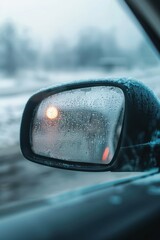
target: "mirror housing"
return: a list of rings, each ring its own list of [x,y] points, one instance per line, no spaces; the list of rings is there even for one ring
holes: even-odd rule
[[[72,83],[52,87],[37,93],[30,98],[25,108],[22,119],[20,138],[21,149],[24,156],[25,157],[30,160],[44,165],[61,168],[88,171],[140,171],[159,166],[159,162],[158,157],[160,153],[160,138],[159,134],[160,130],[160,108],[159,101],[155,95],[145,86],[141,83],[134,80],[122,79],[102,79],[100,80],[95,80]],[[72,161],[67,159],[48,156],[35,151],[32,143],[33,123],[37,110],[42,102],[52,96],[69,91],[76,91],[80,89],[94,88],[97,87],[119,88],[123,92],[125,99],[125,106],[123,122],[121,132],[115,152],[112,161],[106,164],[79,161],[72,159]]]

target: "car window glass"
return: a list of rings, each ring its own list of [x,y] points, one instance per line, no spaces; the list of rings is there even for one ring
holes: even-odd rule
[[[4,0],[0,2],[0,113],[0,192],[0,202],[2,206],[18,201],[27,201],[62,192],[107,181],[112,181],[130,176],[134,176],[137,173],[107,173],[109,172],[92,173],[68,171],[46,167],[25,160],[22,156],[19,145],[19,133],[21,117],[26,101],[33,93],[41,88],[60,83],[82,79],[105,77],[129,77],[136,78],[144,82],[153,89],[156,94],[160,97],[160,85],[159,81],[160,63],[151,43],[132,16],[116,1],[110,0],[102,0],[98,1],[86,0],[75,1],[71,0],[64,1],[60,0],[48,0],[44,1],[34,0]]]

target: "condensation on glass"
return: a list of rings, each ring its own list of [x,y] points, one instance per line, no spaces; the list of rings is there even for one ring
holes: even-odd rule
[[[123,91],[120,88],[107,86],[97,86],[93,87],[81,88],[78,89],[66,91],[52,95],[42,101],[38,107],[35,114],[32,125],[31,145],[33,152],[39,155],[62,160],[104,164],[109,164],[112,160],[115,153],[120,136],[123,120],[125,104],[125,99]]]

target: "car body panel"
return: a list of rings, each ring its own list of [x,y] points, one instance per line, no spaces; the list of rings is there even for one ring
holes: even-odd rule
[[[76,191],[38,202],[29,207],[27,205],[17,212],[7,216],[4,213],[4,217],[0,220],[0,231],[4,239],[12,239],[13,235],[15,240],[24,239],[94,239],[134,239],[134,235],[138,239],[152,239],[153,236],[160,237],[158,220],[160,220],[159,212],[160,204],[160,193],[159,189],[160,183],[160,174],[155,174],[151,172],[149,177],[143,176],[139,179],[116,183],[109,186],[103,187],[98,189],[94,188],[81,191]]]

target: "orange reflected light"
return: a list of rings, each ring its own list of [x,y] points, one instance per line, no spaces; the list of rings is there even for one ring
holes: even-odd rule
[[[47,119],[48,117],[51,121],[52,120],[58,117],[58,109],[56,107],[52,106],[51,106],[47,108],[46,113]]]
[[[106,147],[103,153],[102,160],[102,161],[106,161],[109,155],[109,147]]]

